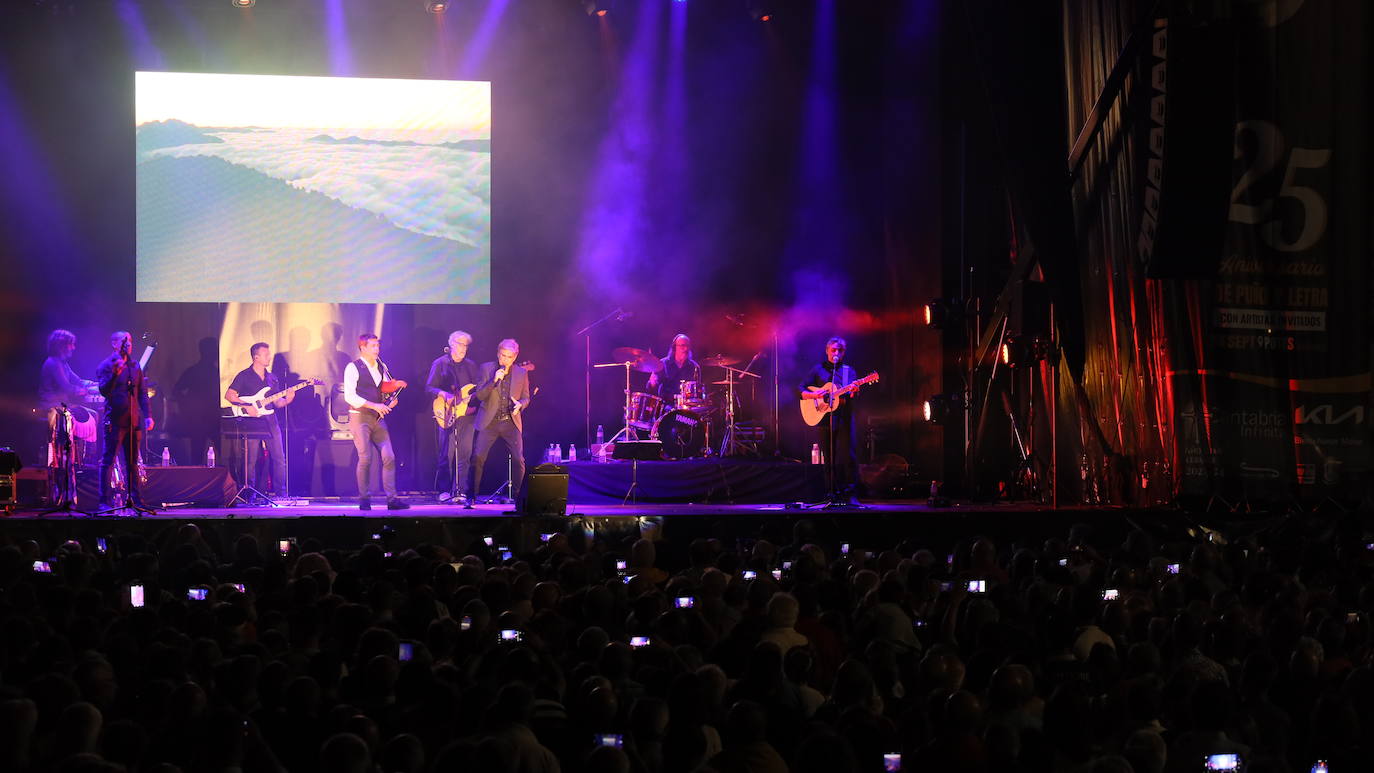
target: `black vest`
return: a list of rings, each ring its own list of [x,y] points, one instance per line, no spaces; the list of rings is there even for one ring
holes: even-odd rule
[[[380,385],[375,382],[366,363],[359,357],[353,363],[358,372],[358,379],[355,392],[366,401],[379,403],[383,401]],[[379,359],[378,364],[378,369],[385,379],[386,370],[384,365]]]

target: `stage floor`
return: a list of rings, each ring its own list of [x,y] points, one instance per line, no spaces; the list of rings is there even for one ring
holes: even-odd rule
[[[977,513],[1024,513],[1053,512],[1049,506],[1013,503],[992,505],[957,502],[945,507],[930,507],[923,501],[899,501],[865,502],[861,507],[808,505],[798,508],[783,503],[761,504],[628,503],[623,505],[592,504],[568,506],[566,517],[679,517],[763,516],[854,515],[965,515]],[[445,519],[519,517],[510,504],[479,504],[470,509],[445,503],[411,500],[409,510],[391,511],[375,501],[371,511],[360,511],[355,500],[285,504],[281,506],[242,506],[215,508],[189,506],[163,509],[143,520],[236,520],[259,519],[286,520],[321,518],[380,519]],[[16,509],[7,520],[81,520],[116,521],[139,520],[128,514],[96,516],[79,512],[44,513],[40,508]],[[1080,513],[1087,508],[1072,508]]]

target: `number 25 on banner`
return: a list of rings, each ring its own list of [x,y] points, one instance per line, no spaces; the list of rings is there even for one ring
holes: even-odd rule
[[[1261,237],[1270,247],[1281,252],[1302,252],[1314,246],[1324,235],[1327,225],[1327,203],[1317,188],[1297,184],[1299,172],[1327,167],[1331,156],[1331,149],[1293,148],[1289,152],[1281,130],[1269,121],[1250,120],[1237,122],[1234,159],[1241,160],[1246,156],[1244,140],[1248,134],[1254,138],[1253,158],[1232,191],[1229,219],[1234,222],[1257,226]],[[1281,186],[1274,197],[1262,197],[1257,190],[1253,195],[1245,195],[1281,164],[1286,154],[1287,158]],[[1274,212],[1276,202],[1290,198],[1298,206],[1282,205],[1277,216]],[[1300,228],[1284,225],[1301,222]],[[1242,199],[1258,202],[1243,204]]]

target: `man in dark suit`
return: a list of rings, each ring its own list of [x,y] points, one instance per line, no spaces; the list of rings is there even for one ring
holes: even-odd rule
[[[153,423],[149,417],[148,398],[143,375],[138,360],[132,357],[132,335],[124,330],[113,333],[110,340],[113,353],[100,364],[97,371],[97,381],[100,394],[105,397],[105,416],[104,448],[101,471],[100,506],[102,510],[111,508],[111,477],[116,455],[121,455],[125,464],[125,481],[129,505],[141,510],[146,508],[139,492],[138,457],[144,431],[151,430]]]
[[[513,459],[511,499],[518,501],[518,494],[523,482],[526,467],[523,455],[522,423],[521,414],[530,401],[528,376],[525,369],[515,364],[519,351],[519,344],[513,339],[503,339],[498,346],[498,361],[484,363],[481,367],[475,395],[481,402],[476,422],[477,438],[474,444],[473,473],[473,497],[480,493],[484,467],[489,451],[497,439],[504,440]],[[465,507],[472,508],[472,498]]]

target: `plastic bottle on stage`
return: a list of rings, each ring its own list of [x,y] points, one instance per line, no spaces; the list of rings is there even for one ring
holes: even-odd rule
[[[166,467],[171,466],[171,455],[168,447],[164,446],[161,459],[161,466]]]
[[[563,460],[563,452],[561,444],[559,444],[555,446],[553,463],[561,463]]]
[[[575,444],[570,444],[569,449],[569,453],[568,462],[577,462],[577,454]]]
[[[206,466],[212,468],[216,466],[215,450],[213,446],[207,447],[206,460]]]
[[[811,463],[817,465],[822,463],[821,455],[821,451],[818,443],[813,443],[813,446],[811,450]]]

